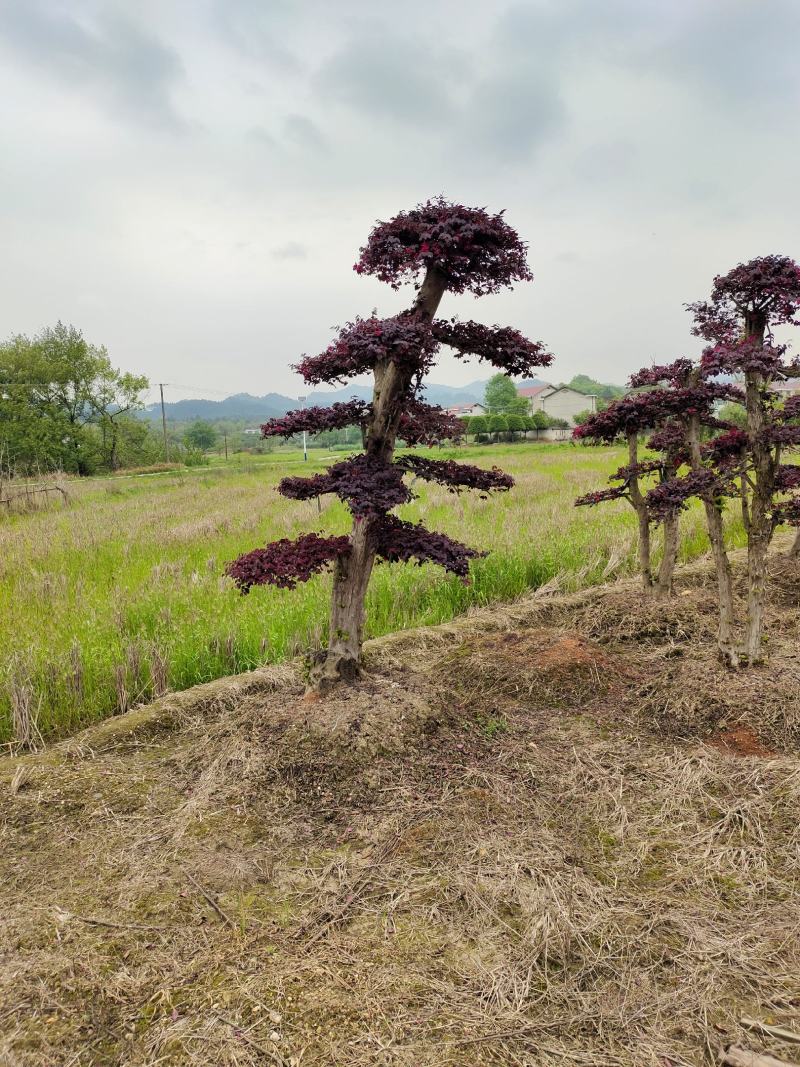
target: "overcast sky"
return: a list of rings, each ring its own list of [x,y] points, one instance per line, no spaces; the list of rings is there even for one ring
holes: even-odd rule
[[[534,282],[493,298],[446,297],[442,312],[516,327],[549,345],[558,358],[547,378],[566,381],[577,372],[619,382],[641,364],[697,351],[682,304],[707,294],[712,276],[753,255],[775,252],[800,257],[798,111],[800,100],[800,0],[527,0],[517,3],[354,0],[0,0],[0,336],[34,332],[59,319],[78,325],[90,341],[107,346],[115,364],[173,384],[169,396],[303,391],[288,364],[327,345],[332,327],[373,309],[392,314],[411,299],[351,270],[371,225],[438,193],[467,204],[502,209],[529,245]],[[431,379],[456,384],[487,376],[486,369],[445,358]]]

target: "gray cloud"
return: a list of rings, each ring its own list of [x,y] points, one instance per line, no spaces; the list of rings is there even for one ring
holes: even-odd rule
[[[247,132],[247,137],[256,143],[262,146],[275,151],[279,149],[279,143],[276,137],[262,126],[253,126]]]
[[[17,61],[23,59],[34,65],[47,77],[70,89],[76,89],[88,95],[98,107],[138,118],[153,123],[179,129],[183,124],[173,106],[171,90],[182,75],[182,65],[176,51],[166,46],[144,29],[117,11],[105,10],[92,19],[89,10],[79,14],[49,0],[27,0],[22,4],[6,0],[0,4],[0,38]]]
[[[545,140],[561,130],[566,120],[565,108],[552,81],[540,75],[532,68],[518,68],[488,79],[477,86],[472,99],[463,116],[463,125],[459,135],[462,146],[468,150],[494,153],[495,158],[506,162],[523,162],[529,159]]]
[[[697,5],[660,45],[647,51],[646,60],[663,76],[674,79],[685,79],[708,95],[716,106],[730,113],[732,103],[747,115],[768,110],[767,121],[796,124],[800,93],[800,69],[797,62],[797,43],[800,38],[800,5],[794,0],[716,0]]]
[[[284,123],[283,129],[284,137],[290,143],[302,149],[314,152],[324,151],[328,148],[326,139],[315,122],[305,116],[297,114],[293,114],[288,116]]]
[[[604,0],[603,4],[592,0],[541,0],[537,2],[515,3],[499,14],[492,37],[492,46],[498,55],[519,62],[523,62],[539,71],[555,72],[578,56],[583,63],[587,59],[605,64],[616,63],[641,42],[649,39],[649,29],[663,20],[663,0]]]
[[[501,0],[493,6],[470,0],[407,0],[401,12],[366,0],[128,0],[0,0],[0,99],[21,103],[2,111],[0,317],[10,331],[33,332],[60,316],[81,326],[125,367],[205,387],[298,393],[289,357],[327,344],[330,325],[373,307],[387,314],[406,305],[409,296],[353,273],[350,266],[372,223],[436,194],[501,209],[530,245],[535,284],[483,301],[448,297],[445,312],[515,325],[553,346],[557,379],[582,371],[619,381],[645,360],[667,361],[691,346],[682,302],[705,294],[713,274],[746,257],[774,250],[800,256],[795,183],[800,151],[792,134],[799,88],[795,52],[800,20],[799,0]],[[453,361],[436,373],[443,380],[467,382],[483,372]],[[163,128],[183,130],[180,138],[161,136]],[[131,292],[143,314],[130,317]]]
[[[448,60],[423,39],[415,40],[399,36],[395,27],[380,32],[376,29],[352,37],[322,65],[316,76],[316,85],[320,92],[348,105],[358,112],[386,121],[395,121],[424,127],[444,120],[451,114],[453,107],[448,80]]]
[[[286,42],[296,23],[292,3],[282,0],[214,0],[213,11],[213,23],[225,39],[240,52],[252,60],[284,73],[297,71],[300,67],[299,61]]]
[[[271,254],[273,258],[277,260],[300,259],[306,259],[308,255],[308,247],[300,242],[290,241],[284,245],[274,248]]]

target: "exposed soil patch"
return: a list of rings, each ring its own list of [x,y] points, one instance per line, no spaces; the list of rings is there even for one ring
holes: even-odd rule
[[[770,667],[730,675],[715,661],[709,576],[698,567],[681,575],[675,601],[651,606],[630,582],[571,596],[535,597],[431,629],[396,635],[370,646],[370,674],[355,688],[316,703],[303,701],[302,670],[295,664],[203,688],[99,726],[41,755],[0,763],[0,1062],[3,1067],[237,1065],[465,1067],[484,1065],[651,1067],[706,1064],[712,1050],[730,1041],[758,1044],[738,1026],[741,1013],[800,1030],[798,812],[800,808],[798,617],[783,563],[785,589],[772,615]]]
[[[709,743],[723,752],[738,756],[748,756],[769,757],[776,756],[775,752],[765,747],[751,728],[743,724],[730,729],[722,730],[709,739]]]

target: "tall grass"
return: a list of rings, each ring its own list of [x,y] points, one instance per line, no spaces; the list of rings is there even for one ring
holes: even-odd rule
[[[273,488],[283,474],[321,469],[327,456],[314,453],[306,465],[297,453],[277,453],[252,461],[184,473],[98,481],[78,486],[68,509],[10,517],[0,524],[0,740],[9,740],[21,697],[19,664],[24,662],[24,698],[37,708],[37,728],[45,735],[63,733],[158,694],[286,658],[325,640],[330,578],[323,575],[292,591],[261,588],[242,598],[222,573],[226,561],[267,541],[313,529],[339,533],[348,529],[348,513],[339,502],[293,502],[280,497]],[[559,575],[566,585],[598,582],[611,570],[626,573],[635,567],[635,525],[632,512],[623,502],[589,510],[573,508],[574,496],[602,484],[607,474],[625,461],[621,450],[522,444],[436,452],[509,470],[518,481],[513,492],[485,500],[417,482],[418,499],[401,510],[402,517],[419,519],[491,554],[475,562],[469,586],[431,566],[379,565],[367,600],[370,637],[406,627],[441,622],[474,605],[510,599]],[[685,515],[684,553],[694,555],[706,549],[699,510]]]

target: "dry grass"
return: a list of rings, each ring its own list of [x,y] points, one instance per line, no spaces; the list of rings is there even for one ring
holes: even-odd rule
[[[356,690],[318,703],[303,702],[300,669],[292,663],[180,695],[100,725],[46,753],[0,764],[3,955],[0,959],[0,1061],[16,1067],[127,1065],[326,1065],[700,1067],[728,1040],[782,1052],[781,1040],[742,1031],[741,1015],[800,1030],[799,872],[800,748],[796,610],[778,604],[772,620],[776,646],[769,670],[733,676],[720,673],[712,651],[713,601],[701,567],[681,575],[677,600],[654,611],[628,582],[565,596],[546,590],[501,610],[483,610],[436,628],[400,634],[372,643],[369,676]],[[778,567],[787,590],[800,575]]]

